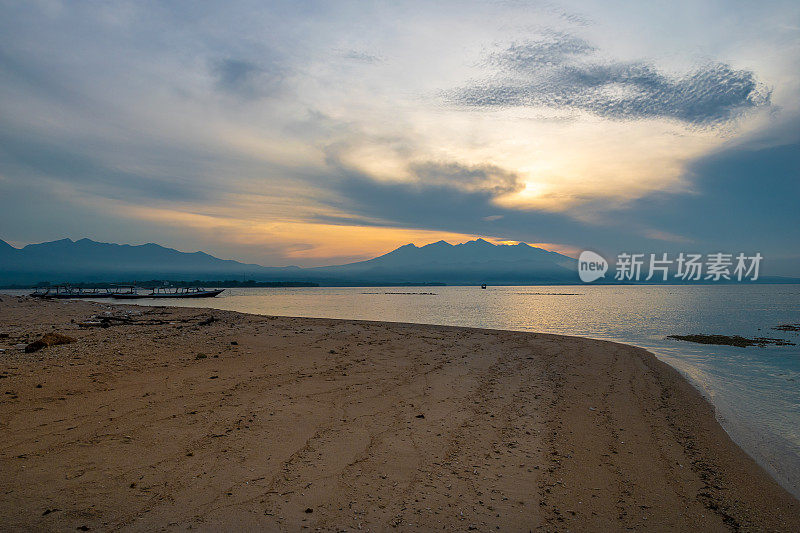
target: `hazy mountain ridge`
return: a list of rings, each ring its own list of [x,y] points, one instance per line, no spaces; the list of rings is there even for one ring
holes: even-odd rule
[[[24,284],[31,285],[45,280],[52,283],[111,282],[160,279],[165,280],[252,280],[268,282],[311,282],[323,285],[342,285],[419,284],[435,282],[450,284],[580,284],[576,271],[577,261],[571,257],[537,248],[524,243],[513,245],[496,245],[481,239],[454,245],[441,241],[420,247],[408,244],[372,259],[341,265],[308,268],[290,267],[268,267],[215,257],[204,252],[187,253],[151,243],[140,245],[101,243],[87,239],[63,240],[28,245],[18,249],[0,239],[0,285]],[[800,278],[769,276],[761,276],[757,283],[800,283]],[[612,273],[595,283],[616,283]]]
[[[35,266],[39,262],[45,260],[60,260],[70,262],[65,266],[76,265],[87,267],[121,268],[130,267],[150,267],[159,262],[159,267],[170,268],[192,267],[243,266],[261,267],[257,265],[244,265],[236,261],[220,259],[200,251],[192,253],[182,252],[152,243],[138,245],[103,243],[84,238],[77,241],[67,239],[37,244],[30,244],[18,250],[11,248],[22,253],[18,256],[22,264]],[[168,265],[160,264],[167,261]]]
[[[165,279],[218,279],[222,276],[263,280],[350,282],[440,282],[451,283],[510,282],[562,282],[575,280],[574,259],[554,252],[549,252],[523,243],[515,245],[495,245],[481,239],[455,245],[442,241],[419,247],[410,243],[375,258],[350,264],[311,268],[289,267],[270,267],[217,258],[203,252],[186,253],[151,243],[140,245],[102,243],[83,238],[77,241],[68,239],[28,245],[18,250],[0,239],[0,283],[33,283],[41,281],[70,282],[161,277]]]
[[[475,283],[487,282],[566,281],[575,279],[575,260],[567,256],[533,247],[523,243],[515,245],[495,245],[481,239],[455,245],[442,241],[418,247],[410,243],[381,256],[369,260],[343,265],[310,269],[314,273],[332,275],[359,275],[367,279],[382,280],[396,279],[401,277],[416,281],[431,281]]]
[[[363,266],[370,267],[385,265],[397,266],[418,264],[421,260],[433,263],[459,261],[466,261],[485,263],[496,261],[515,261],[524,260],[540,263],[561,261],[572,264],[574,259],[560,254],[533,247],[524,243],[513,245],[495,245],[483,239],[478,239],[473,241],[452,245],[443,240],[420,247],[410,243],[378,257],[344,266],[353,267]]]
[[[152,243],[137,245],[102,243],[86,239],[75,241],[61,238],[61,240],[29,245],[17,249],[0,240],[0,283],[20,283],[40,281],[93,281],[111,278],[143,277],[153,274],[174,279],[187,276],[201,276],[207,278],[214,275],[240,276],[248,272],[273,270],[259,265],[246,264],[231,260],[220,259],[203,252],[186,253]]]

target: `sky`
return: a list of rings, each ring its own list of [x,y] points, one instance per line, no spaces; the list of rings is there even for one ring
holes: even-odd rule
[[[479,237],[495,242],[526,242],[573,255],[586,248],[612,256],[622,252],[761,252],[766,274],[800,275],[800,9],[796,2],[592,2],[572,1],[396,2],[10,1],[0,0],[0,238],[16,245],[66,238],[137,244],[148,242],[271,266],[336,264],[374,257],[411,241],[420,245],[443,239],[455,243]]]

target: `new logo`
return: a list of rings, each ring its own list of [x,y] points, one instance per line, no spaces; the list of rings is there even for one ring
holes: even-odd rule
[[[592,282],[604,276],[608,269],[608,263],[603,257],[596,253],[591,251],[584,251],[579,255],[578,272],[581,281],[588,283]]]

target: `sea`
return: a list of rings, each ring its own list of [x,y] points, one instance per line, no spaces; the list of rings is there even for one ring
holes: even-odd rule
[[[458,326],[571,335],[622,342],[645,348],[683,374],[715,407],[717,418],[733,440],[794,495],[800,499],[800,333],[773,329],[783,324],[800,324],[800,284],[775,284],[721,285],[639,286],[584,285],[566,286],[490,286],[485,289],[474,286],[264,288],[233,288],[212,299],[158,299],[157,305],[205,307],[264,315],[369,320]],[[793,346],[736,347],[699,344],[670,339],[668,335],[713,334],[777,338],[793,342]],[[153,299],[124,302],[153,305]]]

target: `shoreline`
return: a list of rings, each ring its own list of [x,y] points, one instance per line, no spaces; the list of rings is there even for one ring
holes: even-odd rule
[[[695,378],[682,362],[673,355],[644,347],[639,347],[646,350],[674,370],[695,389],[714,411],[716,420],[733,442],[770,475],[770,477],[796,498],[800,499],[800,457],[797,453],[797,449],[784,436],[755,426],[752,421],[741,416],[738,412],[738,404],[721,402],[719,398],[713,398],[713,391],[709,390],[705,383]],[[633,346],[637,345],[621,342]]]
[[[615,342],[645,349],[680,372],[714,407],[717,420],[733,440],[780,484],[796,498],[800,498],[800,449],[783,435],[771,428],[760,426],[754,418],[743,415],[736,402],[725,401],[697,375],[697,369],[686,365],[685,361],[672,350],[640,339],[616,335],[571,334],[560,331],[549,331],[549,333]],[[274,314],[261,310],[257,311],[238,308],[239,306],[216,306],[226,301],[223,297],[223,301],[179,300],[178,307],[204,308],[202,304],[216,304],[213,309],[228,310],[264,316]],[[449,325],[498,331],[534,331],[504,327],[492,327],[431,321],[390,320],[392,324]],[[280,312],[276,315],[294,318],[324,318],[369,321],[368,319],[345,316],[309,315]],[[140,300],[126,303],[145,306],[154,305],[153,301]],[[102,303],[113,305],[119,302],[94,300]],[[564,296],[560,293],[542,293],[542,295],[553,295]],[[411,293],[389,292],[383,294],[407,294]],[[692,350],[692,343],[688,343],[688,350]],[[160,302],[154,302],[158,305],[167,305]],[[340,289],[336,287],[326,287],[330,289]]]
[[[548,334],[399,323],[262,316],[201,308],[150,307],[113,304],[114,312],[133,311],[165,323],[80,329],[72,322],[109,309],[109,305],[86,302],[38,302],[2,296],[0,328],[37,335],[52,331],[75,336],[78,342],[29,354],[1,353],[4,395],[0,408],[2,473],[7,482],[0,517],[9,529],[75,527],[136,529],[234,526],[279,529],[357,527],[414,529],[426,524],[453,529],[596,528],[655,527],[665,529],[800,529],[800,504],[732,441],[715,417],[713,407],[680,372],[644,349],[614,342]],[[74,501],[63,501],[67,491],[75,491]],[[211,316],[216,320],[205,327],[197,324]]]

